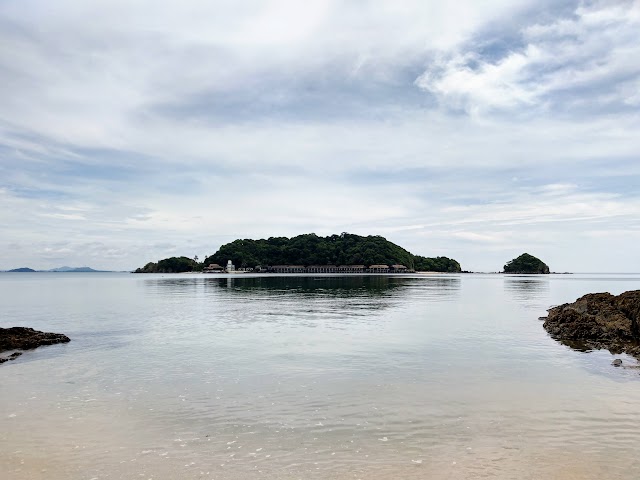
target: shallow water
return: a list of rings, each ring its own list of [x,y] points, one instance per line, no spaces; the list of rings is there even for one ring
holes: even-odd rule
[[[640,440],[640,371],[611,367],[613,357],[635,366],[635,360],[602,352],[577,352],[549,338],[538,319],[550,306],[574,300],[585,293],[603,291],[614,293],[640,288],[640,275],[553,275],[545,276],[441,275],[340,277],[165,275],[43,273],[39,274],[0,274],[0,326],[22,326],[68,334],[72,343],[40,348],[0,366],[0,471],[8,479],[161,479],[434,478],[563,479],[640,478],[637,450]]]

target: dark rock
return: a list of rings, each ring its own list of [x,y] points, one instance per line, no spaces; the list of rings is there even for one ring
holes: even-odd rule
[[[31,328],[21,327],[12,327],[10,328],[0,328],[0,352],[11,350],[24,350],[33,349],[40,346],[64,343],[71,341],[68,337],[62,334],[41,332]]]
[[[586,294],[573,303],[561,305],[548,310],[548,315],[545,319],[544,327],[553,338],[571,346],[578,344],[587,349],[607,349],[615,354],[627,353],[640,359],[640,290],[626,292],[617,296],[607,293]]]
[[[14,360],[21,355],[22,355],[22,352],[15,352],[13,353],[7,357],[0,357],[0,363],[3,363],[7,361]]]
[[[622,360],[620,359],[615,359],[612,363],[613,366],[617,367],[622,366]]]

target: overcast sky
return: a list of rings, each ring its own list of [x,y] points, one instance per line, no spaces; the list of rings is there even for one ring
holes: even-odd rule
[[[0,270],[25,266],[42,269],[64,265],[127,270],[173,255],[206,256],[233,239],[334,233],[379,234],[419,255],[454,257],[469,271],[495,271],[524,251],[543,258],[554,271],[640,272],[640,1],[583,2],[558,0],[359,1],[132,1],[2,0],[0,4]]]

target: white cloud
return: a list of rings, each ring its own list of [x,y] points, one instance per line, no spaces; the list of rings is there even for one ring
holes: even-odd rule
[[[39,216],[43,217],[66,220],[86,220],[86,219],[83,215],[75,214],[52,213],[43,213]]]
[[[596,108],[615,107],[625,103],[633,105],[636,100],[633,88],[626,85],[631,77],[632,86],[640,77],[640,67],[636,60],[640,55],[640,43],[637,39],[637,33],[640,28],[640,1],[628,1],[614,4],[606,3],[578,7],[573,18],[563,18],[547,24],[537,24],[525,27],[520,32],[524,45],[511,49],[497,59],[487,59],[476,50],[477,44],[471,43],[461,50],[446,54],[418,78],[417,85],[437,96],[443,104],[478,114],[494,110],[528,109],[534,106],[548,111],[557,108]]]
[[[452,237],[473,242],[490,243],[504,243],[504,236],[501,234],[482,234],[474,232],[466,231],[458,231],[456,232],[451,232]]]
[[[633,107],[638,105],[638,2],[584,4],[567,13],[552,2],[490,0],[486,2],[252,2],[88,2],[23,0],[0,3],[0,225],[2,232],[0,268],[28,265],[38,268],[89,264],[95,268],[129,269],[167,255],[205,255],[233,238],[349,231],[362,234],[381,234],[419,254],[455,256],[465,268],[494,270],[505,263],[504,251],[531,244],[551,256],[588,232],[636,228],[639,211],[634,182],[640,175],[638,163],[640,119]],[[605,246],[611,237],[592,234],[577,250]]]

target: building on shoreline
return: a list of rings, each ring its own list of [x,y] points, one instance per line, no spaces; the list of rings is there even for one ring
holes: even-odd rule
[[[389,265],[380,264],[367,266],[363,265],[311,265],[307,266],[303,265],[282,265],[258,266],[253,269],[249,268],[236,269],[230,259],[226,269],[217,264],[210,264],[203,269],[203,273],[251,273],[249,272],[261,273],[311,274],[321,273],[326,274],[340,273],[369,274],[394,273],[412,273],[415,271],[401,264]]]
[[[405,273],[409,271],[408,267],[405,266],[401,264],[390,265],[391,272],[392,271],[395,273]]]
[[[363,273],[367,270],[366,269],[365,265],[343,265],[338,267],[338,272],[341,273]]]
[[[389,273],[390,269],[391,268],[387,265],[379,264],[375,265],[370,265],[368,268],[368,272],[371,273]]]
[[[260,270],[271,273],[308,273],[306,267],[303,265],[275,265],[273,266],[269,266],[265,268]]]
[[[211,264],[203,268],[203,273],[224,273],[224,267],[223,267],[218,264]]]
[[[256,271],[271,273],[358,273],[362,274],[367,273],[409,273],[414,271],[403,265],[372,265],[368,267],[364,265],[311,265],[307,266],[299,265],[277,265],[257,268]]]

